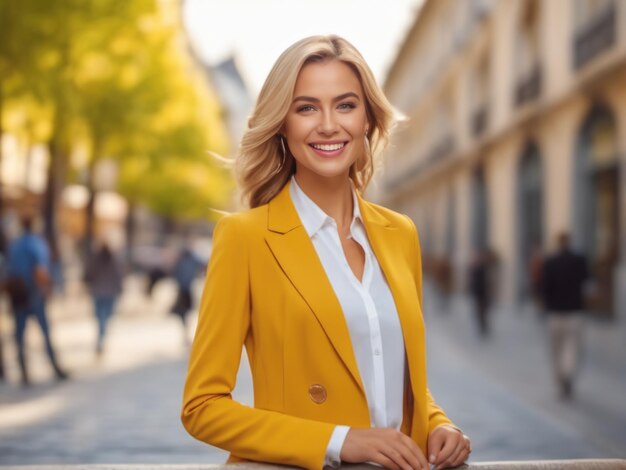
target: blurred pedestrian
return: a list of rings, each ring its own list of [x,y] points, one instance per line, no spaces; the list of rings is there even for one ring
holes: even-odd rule
[[[176,282],[177,290],[177,294],[176,299],[172,308],[172,313],[176,314],[181,320],[183,328],[183,337],[185,345],[189,343],[189,338],[187,330],[187,322],[188,314],[193,305],[192,286],[194,280],[200,271],[204,268],[205,264],[189,247],[184,247],[180,253],[176,261],[172,270],[172,276]]]
[[[3,335],[2,326],[2,319],[0,315],[0,382],[3,382],[6,378],[4,359]],[[5,274],[6,262],[4,250],[0,250],[0,279],[3,279],[0,283],[0,292],[4,292],[5,288],[5,282],[6,276]],[[0,233],[2,229],[0,225]],[[1,241],[0,246],[1,248]]]
[[[65,292],[65,282],[63,264],[61,255],[57,247],[51,247],[50,258],[50,266],[51,288],[53,293],[58,295],[63,296]]]
[[[66,372],[59,366],[50,336],[50,330],[46,312],[46,298],[50,290],[51,284],[49,269],[49,250],[47,244],[43,238],[33,232],[33,219],[25,216],[22,220],[23,233],[10,244],[8,253],[6,287],[15,319],[15,334],[22,385],[30,385],[25,348],[25,331],[28,317],[32,314],[37,320],[41,328],[48,356],[56,377],[60,380],[68,378]]]
[[[494,288],[493,283],[495,256],[491,250],[487,249],[480,249],[475,251],[469,270],[469,289],[474,305],[474,311],[478,332],[481,338],[486,338],[490,333],[489,313],[492,302]]]
[[[146,294],[151,297],[154,293],[155,287],[161,280],[167,277],[167,273],[165,269],[161,266],[153,266],[148,268],[148,278],[146,286]]]
[[[120,262],[107,243],[103,243],[90,260],[86,269],[85,278],[94,302],[94,310],[98,324],[98,332],[95,351],[99,355],[103,353],[104,341],[108,323],[111,316],[112,316],[115,304],[122,290],[122,282],[124,270]]]
[[[448,256],[445,255],[437,260],[436,269],[436,279],[439,292],[439,312],[446,313],[451,311],[451,304],[453,288],[453,274],[452,265]]]
[[[5,370],[4,365],[4,361],[3,342],[1,338],[0,339],[0,382],[4,382],[6,378]],[[0,327],[0,336],[2,336],[2,330]]]
[[[543,300],[546,312],[548,316],[552,359],[554,375],[562,398],[569,399],[573,394],[573,384],[578,364],[582,327],[582,316],[584,309],[584,285],[588,275],[587,263],[584,256],[573,251],[570,245],[568,233],[561,233],[557,239],[558,249],[555,253],[547,258],[543,266],[542,285]]]
[[[541,246],[538,244],[532,248],[527,267],[529,291],[530,296],[538,309],[542,299],[541,287],[542,279],[542,274],[544,259],[544,255]]]

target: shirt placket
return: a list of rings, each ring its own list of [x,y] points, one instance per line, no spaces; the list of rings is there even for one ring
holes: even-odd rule
[[[373,367],[374,395],[373,400],[374,404],[373,423],[375,427],[387,427],[386,394],[382,339],[378,310],[370,293],[374,264],[373,255],[365,239],[360,227],[354,227],[354,232],[351,231],[351,235],[361,246],[365,254],[365,262],[363,278],[363,283],[357,283],[357,289],[365,305],[370,335],[369,342]]]

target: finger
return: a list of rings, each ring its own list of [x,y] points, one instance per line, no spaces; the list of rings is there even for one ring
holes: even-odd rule
[[[402,455],[404,459],[412,469],[418,469],[423,468],[423,464],[415,454],[407,447],[403,444],[399,444],[402,448]]]
[[[471,441],[467,435],[463,435],[464,440],[465,440],[467,445],[468,453],[471,453],[472,451],[472,446]]]
[[[452,466],[458,466],[462,464],[468,459],[470,454],[470,450],[469,443],[465,443],[467,444],[461,448],[460,451],[456,457],[452,461]]]
[[[429,469],[429,464],[425,456],[417,444],[408,436],[404,434],[401,434],[400,442],[409,452],[412,458],[408,461],[413,465],[417,465],[413,468],[420,468]]]
[[[430,462],[438,466],[447,461],[452,455],[455,451],[460,440],[455,434],[448,434],[441,449],[435,456],[435,462]]]
[[[419,467],[413,467],[409,461],[410,457],[410,452],[408,451],[400,445],[395,446],[392,444],[385,443],[387,444],[379,451],[384,455],[391,460],[400,468],[404,470],[411,470],[414,468],[421,468]]]
[[[466,443],[462,440],[447,459],[443,463],[436,468],[440,469],[450,467],[454,467],[459,464],[454,463],[461,457],[463,457],[463,453],[467,451]]]
[[[405,440],[400,440],[397,444],[401,449],[401,453],[412,469],[428,469],[428,465],[426,460],[420,452],[416,453],[413,448],[412,448],[403,441]]]
[[[428,459],[430,463],[434,464],[438,461],[438,457],[445,443],[445,439],[446,433],[442,431],[431,433],[428,440]]]
[[[385,468],[393,470],[404,470],[396,464],[396,463],[381,452],[377,452],[371,459],[371,461],[378,464],[383,466]]]

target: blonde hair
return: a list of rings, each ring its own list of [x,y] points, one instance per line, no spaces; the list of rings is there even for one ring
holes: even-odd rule
[[[253,112],[248,122],[248,128],[242,138],[240,149],[235,159],[235,173],[241,189],[244,202],[252,208],[265,204],[275,197],[295,172],[295,160],[283,143],[287,154],[283,154],[280,132],[292,103],[296,81],[302,67],[310,63],[336,59],[350,66],[359,80],[364,92],[369,126],[366,137],[369,142],[365,154],[350,167],[350,176],[359,192],[363,192],[372,178],[374,167],[373,159],[387,144],[394,119],[392,107],[377,84],[373,74],[363,58],[353,45],[341,37],[330,35],[308,37],[297,42],[284,51],[273,66],[260,92]]]

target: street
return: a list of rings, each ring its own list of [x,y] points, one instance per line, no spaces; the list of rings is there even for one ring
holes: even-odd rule
[[[20,388],[11,335],[12,323],[6,310],[0,319],[10,382],[0,385],[0,465],[76,463],[221,463],[228,454],[194,440],[184,431],[179,418],[187,352],[179,320],[166,312],[174,296],[171,281],[160,282],[151,300],[141,293],[141,279],[132,277],[126,281],[125,292],[111,325],[105,355],[98,359],[94,352],[95,324],[89,300],[78,285],[70,285],[65,299],[55,298],[50,307],[53,336],[62,362],[71,373],[71,380],[55,383],[43,352],[40,332],[33,321],[28,327],[28,340],[34,385],[27,389]],[[447,306],[438,301],[433,289],[425,286],[430,389],[451,418],[471,437],[473,444],[472,461],[612,457],[626,458],[626,344],[623,325],[616,323],[588,323],[585,338],[587,346],[575,398],[570,402],[559,402],[551,380],[544,323],[531,311],[496,310],[492,312],[493,335],[484,342],[478,339],[467,302],[456,299]],[[251,405],[252,397],[250,374],[244,359],[234,397]]]

